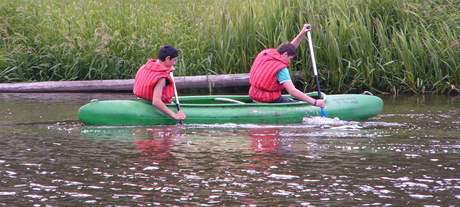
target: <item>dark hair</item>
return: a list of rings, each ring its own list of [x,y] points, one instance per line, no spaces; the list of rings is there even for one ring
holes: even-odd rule
[[[157,59],[162,60],[160,61],[165,61],[165,59],[169,56],[172,60],[172,58],[176,58],[179,54],[178,50],[172,46],[170,45],[165,45],[161,47],[158,54]]]
[[[289,56],[296,56],[296,48],[293,44],[289,43],[284,43],[279,46],[278,45],[277,51],[281,54],[285,53],[286,51]]]

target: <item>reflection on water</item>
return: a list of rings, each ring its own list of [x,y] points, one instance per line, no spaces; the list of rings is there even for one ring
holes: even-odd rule
[[[306,118],[302,125],[238,125],[232,124],[141,127],[93,127],[83,126],[75,119],[77,106],[95,97],[76,96],[73,101],[70,94],[63,102],[60,98],[41,100],[2,96],[0,115],[6,118],[0,124],[0,205],[11,206],[101,206],[198,205],[209,206],[222,205],[341,206],[452,206],[460,204],[460,141],[458,133],[460,128],[459,99],[439,99],[419,101],[413,99],[385,100],[386,105],[383,114],[366,122],[347,122],[330,119]],[[51,108],[55,114],[49,114]]]

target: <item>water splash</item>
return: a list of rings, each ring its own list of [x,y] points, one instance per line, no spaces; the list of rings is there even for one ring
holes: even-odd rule
[[[207,128],[208,129],[236,129],[240,128],[244,129],[253,128],[269,128],[292,129],[304,129],[319,128],[326,129],[330,128],[337,129],[346,129],[357,130],[365,128],[381,128],[398,127],[402,127],[406,124],[392,122],[376,121],[365,121],[361,122],[355,121],[350,121],[340,120],[339,118],[317,117],[305,117],[301,124],[291,124],[285,125],[269,124],[271,125],[263,124],[238,124],[234,123],[216,124],[195,124],[185,125],[186,128],[195,129]]]
[[[305,125],[309,125],[315,127],[323,127],[340,126],[358,126],[359,124],[359,122],[353,121],[347,121],[341,120],[338,118],[318,117],[305,117],[303,120],[303,124]]]

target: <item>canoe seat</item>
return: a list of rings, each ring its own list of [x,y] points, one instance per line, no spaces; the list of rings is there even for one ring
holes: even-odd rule
[[[245,103],[234,99],[226,98],[222,98],[218,97],[220,98],[216,98],[213,100],[218,101],[228,102],[242,104],[247,104]]]

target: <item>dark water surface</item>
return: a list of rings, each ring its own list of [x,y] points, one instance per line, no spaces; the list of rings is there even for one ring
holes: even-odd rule
[[[460,206],[460,97],[385,97],[385,108],[382,114],[366,122],[348,122],[329,119],[307,118],[304,124],[294,125],[201,125],[134,127],[85,127],[78,122],[77,111],[80,106],[93,98],[104,99],[132,98],[127,94],[0,94],[0,206],[196,206],[235,205],[240,206]]]

